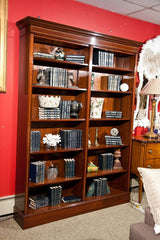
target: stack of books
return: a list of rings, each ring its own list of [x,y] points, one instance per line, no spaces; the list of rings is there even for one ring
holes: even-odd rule
[[[122,80],[122,76],[116,75],[109,75],[108,78],[108,90],[113,91],[120,91],[120,87]]]
[[[67,130],[60,130],[59,135],[60,133],[61,139],[61,147],[66,148],[81,148],[82,138],[82,130],[78,129],[73,129],[69,130],[69,129]]]
[[[115,136],[105,135],[105,141],[106,145],[123,145],[122,142],[122,140],[120,136]]]
[[[67,101],[61,100],[60,103],[59,107],[49,108],[39,107],[39,119],[68,119],[70,118],[71,102],[72,101]]]
[[[71,62],[82,63],[82,65],[85,61],[85,56],[83,55],[67,55],[65,60]]]
[[[31,131],[30,142],[30,151],[39,151],[40,150],[41,140],[41,132],[39,131]]]
[[[65,165],[65,178],[73,178],[75,175],[75,159],[73,158],[67,158],[69,159],[64,159]]]
[[[45,176],[45,162],[43,161],[38,161],[34,162],[31,162],[30,165],[29,180],[35,183],[37,183],[44,182]]]
[[[39,119],[60,119],[60,108],[45,108],[39,107]]]
[[[99,154],[98,157],[98,161],[99,169],[104,170],[108,170],[113,169],[114,157],[112,153],[101,153],[103,154]]]
[[[110,193],[110,190],[108,184],[107,178],[103,177],[105,178],[101,178],[93,179],[94,187],[95,185],[95,190],[94,195],[97,196],[102,196],[108,194],[106,193]]]
[[[44,53],[38,52],[34,52],[33,55],[35,57],[40,57],[45,58],[54,59],[54,55],[52,54]]]
[[[105,111],[105,118],[122,118],[122,111]]]
[[[31,196],[29,199],[30,203],[29,201],[29,207],[31,207],[33,209],[37,209],[43,207],[48,206],[49,201],[48,197],[42,194],[41,195]]]
[[[61,203],[62,193],[62,188],[59,184],[59,186],[53,186],[49,187],[48,194],[49,201],[49,205],[52,206],[59,205]]]

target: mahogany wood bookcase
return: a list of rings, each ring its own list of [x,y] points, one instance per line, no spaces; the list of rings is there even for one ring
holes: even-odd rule
[[[142,43],[85,30],[31,17],[27,17],[17,22],[20,33],[19,89],[18,114],[17,153],[17,178],[16,182],[17,186],[22,185],[22,175],[24,175],[25,182],[24,191],[24,204],[20,205],[18,199],[15,203],[15,219],[23,229],[57,220],[92,211],[128,202],[130,198],[129,188],[132,133],[136,75],[135,71],[137,62],[138,50]],[[39,119],[38,112],[39,105],[38,100],[38,95],[61,96],[61,100],[75,100],[81,102],[83,106],[79,113],[79,118],[61,119]],[[39,66],[63,68],[74,72],[76,79],[74,87],[58,87],[39,85],[37,84],[35,70]],[[58,133],[62,129],[78,129],[82,130],[82,144],[81,148],[66,149],[59,147],[55,150],[49,150],[44,147],[42,140],[43,136],[48,133]],[[37,209],[33,209],[29,207],[29,197],[33,194],[39,194],[47,192],[48,187],[54,185],[62,185],[62,196],[75,195],[81,198],[81,202],[69,203],[62,203],[57,206],[48,206]],[[42,161],[46,161],[46,167],[50,162],[57,166],[59,173],[57,178],[53,180],[46,179],[41,183],[34,183],[29,180],[30,161]],[[121,159],[122,169],[110,170],[99,170],[96,172],[87,173],[87,168],[89,161],[98,166],[98,155],[101,153],[112,153],[117,148],[121,148]],[[66,57],[68,55],[81,55],[85,56],[85,62],[81,63],[58,60],[35,56],[35,52],[44,52],[52,47],[62,47]],[[118,91],[113,91],[101,88],[101,78],[109,75],[120,75],[122,78],[122,83],[127,83],[130,89],[126,92]],[[94,196],[90,197],[85,197],[93,178],[107,177],[110,193],[99,197]],[[102,117],[97,119],[90,118],[90,105],[91,97],[100,98],[104,98]],[[102,66],[95,63],[95,56],[98,52],[109,52],[114,54],[113,67]],[[105,145],[105,135],[110,135],[111,128],[117,128],[122,139],[123,145]],[[65,178],[64,173],[64,158],[75,158],[76,168],[75,177],[71,178]],[[37,130],[41,132],[41,147],[39,151],[30,151],[30,135],[32,130]],[[122,111],[123,118],[105,118],[105,111]],[[94,145],[96,128],[98,128],[98,146]],[[94,84],[91,89],[91,79],[94,72]],[[20,167],[22,162],[25,169],[25,173]],[[88,135],[92,144],[88,147]]]

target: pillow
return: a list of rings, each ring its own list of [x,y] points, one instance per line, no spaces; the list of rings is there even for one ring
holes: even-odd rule
[[[153,215],[153,218],[155,223],[154,230],[156,234],[160,233],[160,169],[156,169],[142,168],[138,167],[138,170],[142,178],[145,192],[146,192],[147,201]]]

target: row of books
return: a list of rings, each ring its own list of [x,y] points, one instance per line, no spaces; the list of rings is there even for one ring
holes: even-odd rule
[[[122,111],[105,111],[105,118],[122,118]]]
[[[31,162],[30,164],[29,179],[31,181],[35,183],[37,183],[44,182],[45,178],[45,162],[43,161],[37,161],[35,162]]]
[[[48,191],[49,205],[52,206],[59,205],[61,203],[62,193],[62,188],[59,184],[59,186],[50,186]]]
[[[41,195],[36,195],[29,197],[29,207],[31,207],[33,209],[37,209],[43,207],[48,206],[49,202],[49,200],[48,196],[47,196],[43,194],[39,194]]]
[[[39,69],[37,76],[37,83],[53,87],[65,87],[67,88],[72,86],[73,85],[74,77],[73,71],[62,68],[52,67],[41,67],[41,69]]]
[[[85,56],[83,55],[66,55],[66,59],[64,60],[71,62],[82,63],[82,65],[85,61]]]
[[[41,136],[41,132],[39,131],[31,131],[30,142],[30,151],[39,151],[40,149]]]
[[[81,148],[82,140],[82,130],[78,129],[69,129],[67,130],[60,130],[59,135],[60,133],[61,139],[61,147],[66,148]]]
[[[61,100],[60,103],[59,107],[53,108],[45,108],[39,107],[39,119],[69,119],[70,117],[71,105],[71,101],[67,101]]]
[[[82,200],[81,199],[79,196],[73,195],[66,196],[62,197],[62,188],[59,184],[59,186],[50,186],[48,190],[48,196],[47,194],[43,194],[35,195],[29,197],[29,207],[33,209],[38,209],[49,205],[51,206],[55,206],[61,204],[61,202],[68,203],[78,202]]]
[[[120,136],[115,136],[105,135],[105,141],[106,145],[123,145],[122,142],[122,140]]]
[[[73,158],[66,158],[68,159],[64,159],[65,165],[65,178],[71,178],[75,177],[75,159]]]
[[[93,56],[93,63],[96,65],[102,66],[113,67],[114,65],[114,53],[110,52],[97,50],[95,48]]]
[[[93,179],[94,187],[95,185],[95,190],[94,195],[97,196],[102,196],[108,194],[106,193],[110,193],[110,190],[108,184],[107,178],[103,177],[105,178],[99,178]]]
[[[122,76],[116,75],[109,75],[108,78],[108,90],[113,91],[120,91],[120,87],[122,80]]]
[[[113,153],[101,153],[103,154],[99,154],[98,157],[98,165],[101,170],[108,170],[113,169],[114,158]]]

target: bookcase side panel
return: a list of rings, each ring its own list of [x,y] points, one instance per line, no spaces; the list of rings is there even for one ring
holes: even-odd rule
[[[30,109],[31,99],[31,85],[30,64],[30,60],[31,62],[29,51],[30,53],[30,44],[31,44],[33,40],[33,36],[26,34],[26,30],[25,32],[24,29],[20,32],[20,46],[19,51],[20,55],[19,66],[19,79],[18,102],[18,122],[17,143],[17,147],[16,176],[16,193],[24,193],[24,206],[23,204],[19,205],[19,202],[16,197],[15,205],[18,209],[20,207],[21,210],[25,210],[27,213],[27,209],[25,207],[27,200],[27,196],[28,186],[27,182],[28,175],[27,177],[27,172],[29,157],[29,153],[30,131],[30,115],[31,107]],[[21,189],[18,188],[21,187]]]

